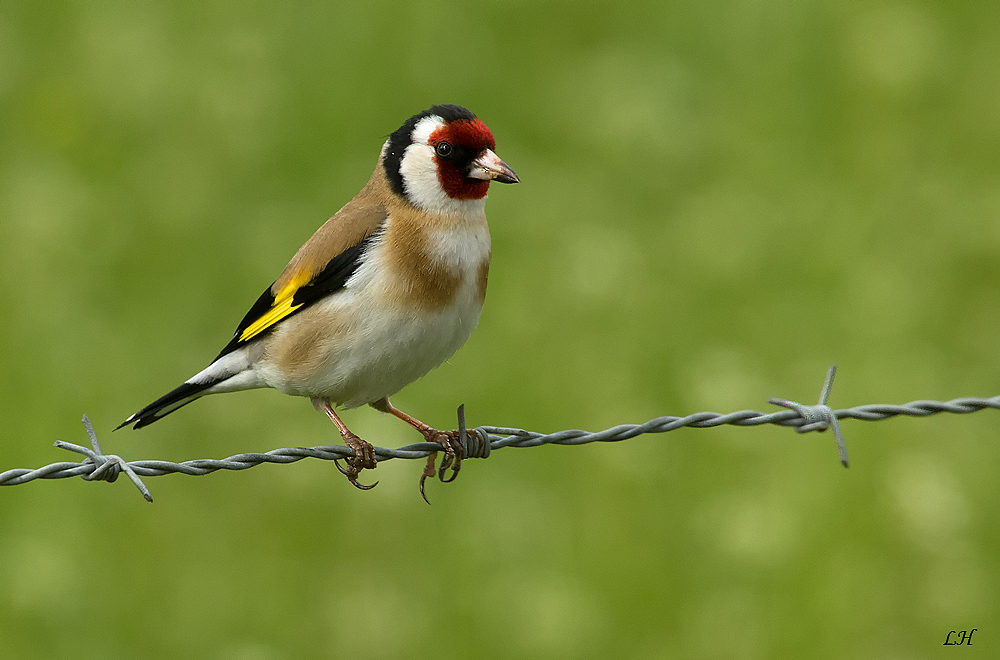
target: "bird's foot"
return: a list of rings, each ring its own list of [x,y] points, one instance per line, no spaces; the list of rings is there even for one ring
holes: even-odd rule
[[[429,504],[425,491],[425,482],[428,477],[433,478],[436,474],[441,482],[448,483],[455,480],[461,468],[462,460],[464,456],[464,449],[458,430],[443,431],[427,427],[429,428],[420,430],[427,442],[441,444],[444,457],[439,468],[436,467],[437,451],[429,455],[420,479],[420,492],[424,500]],[[450,468],[452,472],[450,476],[446,478],[447,473]],[[476,433],[476,430],[469,430],[468,433]]]
[[[348,468],[341,467],[338,459],[334,461],[339,471],[346,476],[354,486],[362,490],[368,490],[375,487],[378,482],[369,485],[361,484],[357,479],[363,469],[373,469],[377,467],[377,462],[373,445],[365,441],[353,433],[349,431],[342,434],[346,445],[355,451],[355,456],[344,459]]]

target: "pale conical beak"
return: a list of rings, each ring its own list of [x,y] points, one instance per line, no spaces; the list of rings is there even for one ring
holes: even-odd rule
[[[471,163],[470,170],[467,176],[471,178],[485,180],[494,180],[501,183],[518,183],[519,179],[514,171],[489,148],[484,153]]]

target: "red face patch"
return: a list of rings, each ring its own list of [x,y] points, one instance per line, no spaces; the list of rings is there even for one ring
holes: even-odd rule
[[[438,130],[446,130],[448,134],[448,139],[455,145],[465,146],[478,153],[484,149],[495,149],[494,137],[489,129],[479,118],[472,120],[466,120],[454,121]]]
[[[432,133],[428,143],[435,148],[439,142],[446,141],[450,143],[454,150],[450,157],[435,156],[438,172],[438,178],[443,190],[453,199],[481,199],[487,194],[490,182],[486,180],[471,179],[466,176],[470,162],[477,157],[485,150],[495,148],[495,143],[492,133],[479,118],[472,120],[464,120],[454,121],[439,128]]]

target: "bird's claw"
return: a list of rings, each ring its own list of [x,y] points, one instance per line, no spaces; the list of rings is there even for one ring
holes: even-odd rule
[[[428,477],[433,477],[435,474],[435,463],[437,454],[436,452],[427,456],[427,460],[419,482],[419,488],[421,496],[427,504],[430,504],[425,492],[425,482]]]
[[[369,490],[375,487],[379,482],[368,485],[362,484],[356,479],[363,469],[373,469],[377,467],[377,461],[373,446],[352,433],[343,435],[347,446],[354,450],[355,456],[346,458],[347,468],[341,466],[338,460],[333,461],[340,472],[345,475],[354,486],[362,490]]]
[[[455,480],[461,468],[462,460],[464,456],[464,448],[458,430],[440,431],[432,428],[424,433],[426,441],[442,445],[444,456],[440,468],[436,468],[437,451],[429,455],[420,479],[420,491],[424,500],[429,504],[425,491],[425,482],[428,477],[432,478],[436,475],[442,483],[449,483]],[[450,468],[452,472],[450,477],[446,478],[446,474]],[[467,433],[477,433],[473,429]]]

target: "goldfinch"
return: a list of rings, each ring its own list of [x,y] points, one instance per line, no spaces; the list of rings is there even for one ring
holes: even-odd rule
[[[308,397],[316,409],[326,414],[355,453],[340,469],[357,488],[368,489],[356,479],[362,470],[377,467],[373,446],[350,431],[334,409],[367,405],[400,418],[446,451],[440,475],[451,465],[455,477],[462,457],[456,432],[436,430],[392,406],[388,398],[450,358],[468,339],[479,320],[486,291],[492,244],[484,210],[490,182],[519,183],[515,172],[494,153],[494,137],[485,124],[467,109],[454,105],[438,105],[412,116],[386,139],[370,181],[299,249],[274,283],[265,290],[239,324],[231,340],[208,367],[126,419],[119,427],[143,428],[204,395],[268,387],[290,395]],[[425,478],[434,474],[435,454],[430,455],[420,482],[421,494]]]

